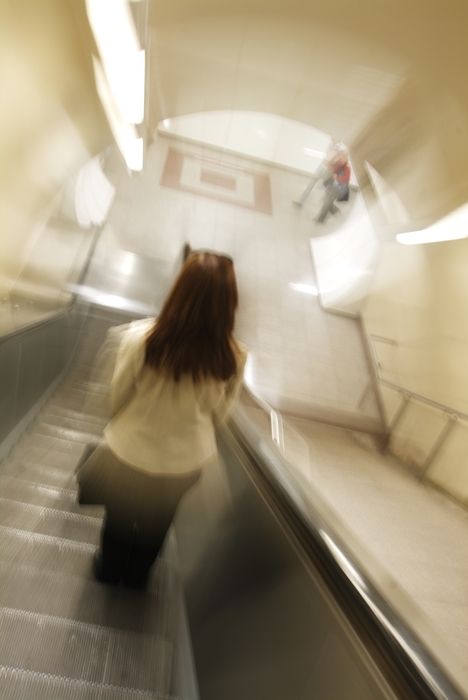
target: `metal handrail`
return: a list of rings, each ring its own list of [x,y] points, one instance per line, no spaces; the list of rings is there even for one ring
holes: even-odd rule
[[[468,414],[429,397],[407,389],[382,377],[382,364],[378,358],[375,346],[375,340],[393,345],[398,345],[397,341],[377,335],[369,334],[369,344],[376,376],[377,380],[387,387],[399,392],[403,399],[394,416],[388,428],[388,437],[390,437],[403,416],[412,399],[430,406],[440,411],[447,416],[447,420],[428,453],[423,461],[419,466],[421,470],[419,476],[420,480],[424,480],[434,459],[441,449],[453,428],[460,419],[468,421]],[[371,387],[372,379],[360,400],[361,404],[366,393]]]
[[[468,421],[468,414],[455,408],[442,403],[431,398],[408,389],[395,383],[384,379],[381,372],[382,365],[377,356],[374,343],[374,339],[391,344],[398,345],[397,341],[370,334],[369,334],[371,350],[377,378],[382,384],[399,392],[403,395],[409,398],[413,398],[421,402],[432,406],[452,416],[457,416],[458,419],[463,419]]]

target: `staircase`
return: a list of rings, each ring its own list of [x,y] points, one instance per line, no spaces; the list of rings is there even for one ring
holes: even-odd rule
[[[174,698],[176,628],[174,569],[163,555],[154,566],[147,590],[143,592],[101,585],[92,578],[92,557],[98,544],[104,509],[100,507],[81,507],[76,504],[75,467],[85,445],[99,439],[106,421],[97,401],[87,401],[92,363],[109,327],[129,320],[106,312],[95,311],[89,318],[74,367],[8,456],[0,465],[0,568],[1,586],[0,697],[4,700],[97,699],[101,700]]]

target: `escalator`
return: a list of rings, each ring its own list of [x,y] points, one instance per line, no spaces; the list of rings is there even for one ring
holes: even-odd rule
[[[84,445],[99,438],[105,423],[98,387],[89,394],[92,364],[110,326],[129,321],[129,316],[92,306],[85,309],[77,351],[53,393],[1,463],[0,544],[2,640],[0,655],[0,696],[6,699],[157,698],[191,700],[237,699],[300,700],[407,698],[465,698],[377,591],[327,521],[319,502],[306,501],[275,444],[259,429],[265,416],[246,394],[228,424],[219,431],[220,465],[207,470],[198,484],[183,500],[170,535],[144,592],[104,586],[92,579],[92,555],[98,544],[103,508],[77,507],[74,470]],[[38,325],[28,340],[30,348],[44,345],[43,329]],[[4,346],[3,361],[14,356],[13,348]]]

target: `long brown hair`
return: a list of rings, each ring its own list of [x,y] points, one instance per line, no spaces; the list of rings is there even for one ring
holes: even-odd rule
[[[238,301],[237,285],[232,260],[228,257],[209,252],[195,252],[188,257],[164,303],[155,325],[147,338],[145,362],[152,368],[165,371],[177,381],[185,374],[190,374],[195,382],[210,377],[219,380],[227,380],[236,372],[237,363],[235,351],[237,347],[232,335]]]

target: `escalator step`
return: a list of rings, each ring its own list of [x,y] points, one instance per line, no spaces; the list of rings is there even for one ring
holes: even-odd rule
[[[9,500],[20,501],[27,503],[55,508],[62,510],[70,510],[70,512],[83,512],[82,508],[76,502],[76,498],[77,494],[76,490],[51,486],[47,484],[40,483],[36,483],[14,476],[0,475],[0,493],[1,497]]]
[[[88,392],[92,391],[93,393],[102,395],[106,394],[106,390],[102,386],[102,385],[95,382],[87,381],[80,381],[74,380],[71,378],[66,380],[61,384],[60,388],[65,390],[84,391]]]
[[[62,469],[32,462],[21,460],[9,459],[2,465],[1,470],[2,476],[8,476],[23,479],[31,483],[35,483],[52,487],[63,488],[76,491],[77,486],[74,472],[69,467]]]
[[[39,569],[71,575],[84,578],[92,578],[92,558],[96,548],[95,544],[82,543],[57,537],[35,533],[0,525],[0,559],[5,562],[9,562],[18,565],[28,565]]]
[[[173,638],[176,633],[174,597],[178,589],[174,585],[172,568],[162,555],[153,567],[146,591],[134,591],[119,587],[105,586],[95,581],[92,568],[93,556],[99,543],[104,508],[99,506],[82,508],[76,502],[77,485],[74,470],[86,444],[99,441],[108,419],[107,393],[89,381],[93,362],[110,326],[129,321],[111,315],[89,321],[75,365],[14,448],[0,465],[0,570],[2,609],[0,613],[0,697],[11,700],[38,700],[56,698],[63,700],[168,700],[173,678]]]
[[[172,700],[171,696],[119,687],[104,685],[82,681],[74,681],[67,678],[3,667],[0,671],[0,696],[6,700],[50,700],[54,698],[62,700]]]
[[[90,399],[89,401],[88,392],[80,392],[80,396],[76,396],[78,392],[75,390],[69,394],[65,392],[61,395],[54,395],[49,402],[51,407],[70,410],[88,414],[88,416],[93,415],[100,416],[102,400]]]
[[[72,540],[89,544],[98,544],[100,531],[103,519],[95,517],[73,513],[51,508],[0,498],[0,506],[1,524],[7,527]]]
[[[40,417],[46,420],[50,417],[66,418],[79,421],[89,422],[88,414],[83,412],[66,409],[62,407],[54,407],[50,400],[40,413]],[[92,417],[93,424],[97,424],[98,418]],[[105,425],[105,421],[101,420],[102,425]]]
[[[46,436],[50,438],[64,440],[70,442],[75,442],[84,445],[93,442],[99,441],[94,433],[88,433],[54,425],[48,425],[42,422],[39,422],[30,428],[25,435],[30,437],[33,435],[37,435]]]
[[[76,444],[74,450],[71,454],[61,451],[54,450],[54,441],[50,441],[48,446],[37,447],[33,444],[24,444],[22,440],[19,444],[12,449],[5,463],[16,462],[27,462],[52,467],[58,470],[65,471],[71,475],[77,463],[83,452],[83,448],[82,444],[77,450]]]
[[[165,615],[157,591],[156,583],[150,588],[143,592],[117,587],[107,587],[90,578],[79,578],[59,572],[44,571],[27,565],[20,565],[0,560],[0,573],[2,581],[2,600],[3,606],[10,609],[21,610],[110,628],[122,631],[151,635],[164,636],[167,632],[165,624]],[[157,579],[157,566],[153,576]]]
[[[55,415],[50,413],[47,415],[40,415],[40,425],[49,427],[54,426],[70,430],[91,434],[99,438],[102,434],[104,425],[100,425],[89,421],[75,419],[65,416]],[[39,427],[39,423],[36,423],[37,427]]]
[[[45,450],[60,452],[66,455],[71,455],[78,456],[83,452],[84,443],[78,443],[74,441],[58,438],[51,438],[50,436],[37,434],[32,431],[27,431],[22,438],[15,449],[23,451],[28,451],[31,449],[37,449],[42,448]],[[23,456],[26,457],[25,453]]]
[[[136,634],[40,614],[4,608],[0,613],[2,640],[0,644],[0,666],[95,683],[99,683],[164,694],[169,692],[172,666],[172,643],[156,635]]]

